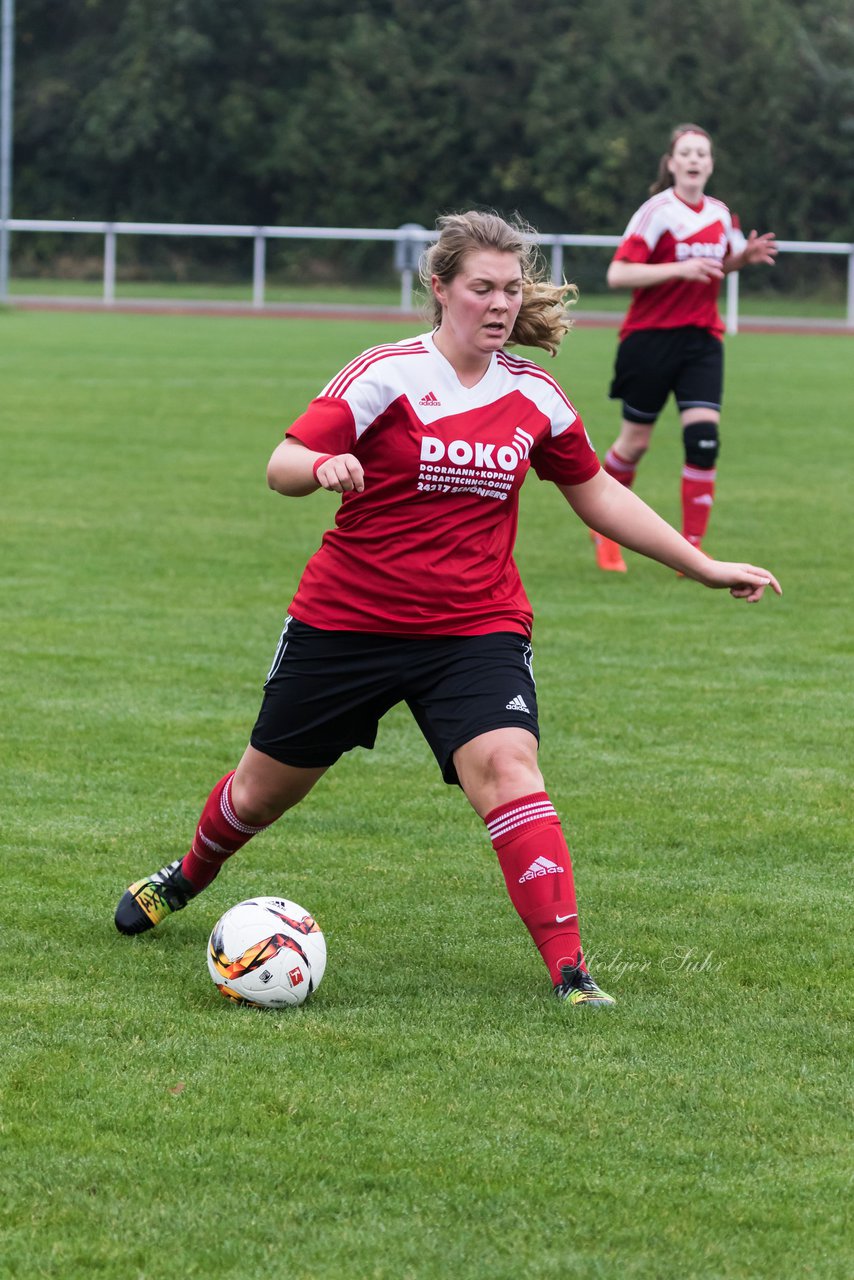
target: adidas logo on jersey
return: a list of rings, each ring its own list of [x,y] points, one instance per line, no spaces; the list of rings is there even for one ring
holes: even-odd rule
[[[506,704],[506,709],[524,712],[530,714],[530,711],[521,695],[517,695]]]
[[[433,391],[429,391],[420,399],[419,404],[420,406],[433,407],[441,407],[441,403]]]
[[[540,856],[532,862],[528,869],[519,879],[518,883],[522,884],[533,879],[547,875],[561,874],[565,869],[544,856]]]

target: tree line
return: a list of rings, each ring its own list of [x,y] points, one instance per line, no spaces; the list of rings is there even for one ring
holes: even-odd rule
[[[854,179],[854,0],[525,0],[345,0],[17,0],[13,210],[14,216],[276,224],[394,226],[411,220],[431,226],[438,211],[473,206],[518,210],[541,231],[618,233],[646,193],[674,124],[697,121],[713,135],[717,168],[708,191],[726,200],[748,227],[771,228],[783,239],[851,240]]]

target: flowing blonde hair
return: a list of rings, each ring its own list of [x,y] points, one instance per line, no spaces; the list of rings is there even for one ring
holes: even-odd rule
[[[650,195],[654,195],[665,190],[674,185],[674,178],[668,167],[668,161],[672,158],[676,143],[681,136],[687,133],[696,133],[702,135],[709,141],[710,149],[713,156],[713,147],[711,138],[707,131],[698,125],[689,123],[684,123],[679,125],[672,131],[668,150],[660,158],[656,180],[649,187]]]
[[[423,255],[419,271],[421,282],[428,294],[431,323],[437,329],[442,323],[442,307],[432,290],[431,280],[435,274],[446,286],[460,273],[466,254],[486,248],[517,256],[522,277],[522,303],[507,345],[522,345],[542,348],[554,356],[573,323],[566,309],[576,301],[578,290],[573,284],[554,285],[549,279],[538,246],[529,238],[537,234],[518,217],[512,224],[494,212],[471,211],[449,214],[437,218],[438,240]]]

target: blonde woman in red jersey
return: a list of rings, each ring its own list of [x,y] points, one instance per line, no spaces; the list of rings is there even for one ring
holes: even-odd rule
[[[536,278],[534,251],[525,230],[491,214],[473,212],[440,218],[438,243],[426,254],[425,278],[433,298],[433,332],[365,351],[337,374],[290,428],[267,464],[270,487],[291,498],[323,490],[342,495],[335,521],[307,566],[288,611],[249,744],[238,766],[212,788],[188,854],[130,886],[117,906],[116,925],[126,935],[151,929],[205,888],[232,854],[304,797],[345,750],[373,746],[379,720],[395,704],[406,701],[449,784],[458,784],[485,824],[513,903],[543,958],[556,996],[572,1005],[602,1010],[615,1002],[595,984],[584,963],[569,850],[538,766],[537,696],[532,667],[532,612],[513,558],[520,488],[529,470],[556,484],[582,520],[709,587],[726,588],[736,597],[755,602],[777,580],[761,567],[708,560],[629,491],[603,472],[572,402],[540,365],[507,352],[509,343],[533,344],[553,353],[569,327],[565,306],[571,290]]]
[[[632,487],[640,460],[648,449],[654,425],[672,391],[680,414],[684,448],[681,495],[683,536],[700,548],[714,500],[723,378],[723,325],[718,308],[718,295],[724,275],[750,264],[772,264],[777,253],[773,233],[752,233],[745,239],[727,206],[703,193],[714,168],[710,136],[696,125],[682,124],[673,131],[668,152],[661,159],[651,198],[634,213],[607,273],[609,287],[633,289],[632,300],[621,329],[611,396],[622,401],[623,417],[620,434],[605,456],[604,469],[624,486]],[[619,543],[596,531],[592,533],[599,567],[608,571],[626,572]]]

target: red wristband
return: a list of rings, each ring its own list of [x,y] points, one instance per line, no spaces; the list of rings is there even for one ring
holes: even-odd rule
[[[313,465],[312,470],[314,479],[317,481],[317,472],[319,467],[335,455],[325,454],[317,458]]]

